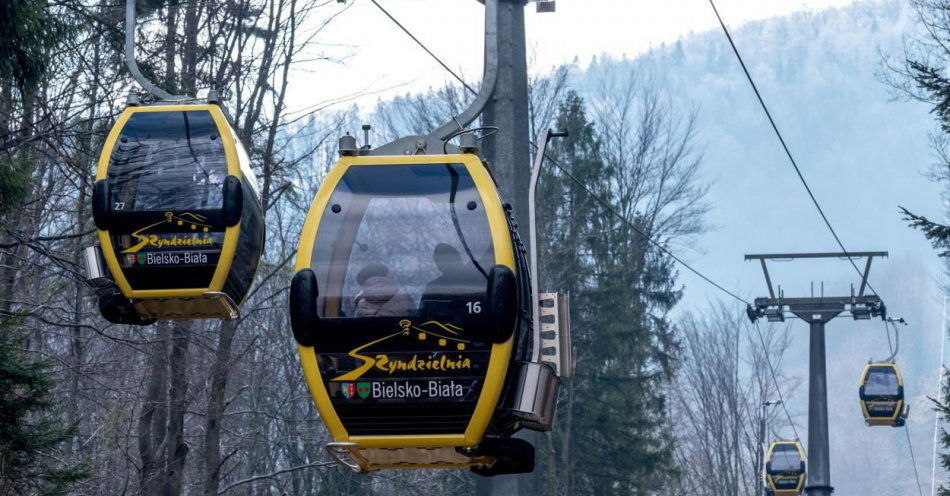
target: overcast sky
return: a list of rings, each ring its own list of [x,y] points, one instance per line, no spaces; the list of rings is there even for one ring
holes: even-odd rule
[[[291,85],[290,110],[299,110],[359,93],[371,93],[356,100],[362,106],[369,106],[378,99],[442,84],[449,75],[368,0],[347,0],[346,10],[317,37],[323,45],[312,48],[304,59],[325,55],[343,59],[340,63],[307,60],[296,67],[297,80]],[[674,41],[691,32],[705,31],[716,27],[716,20],[707,0],[558,0],[556,13],[537,14],[532,4],[527,9],[527,36],[530,65],[534,72],[544,72],[556,65],[578,59],[583,66],[594,56],[604,53],[633,56],[661,43]],[[377,0],[450,66],[459,71],[469,80],[477,80],[482,66],[483,7],[474,0]],[[854,0],[718,0],[717,5],[729,26],[805,9],[819,9],[849,4]]]

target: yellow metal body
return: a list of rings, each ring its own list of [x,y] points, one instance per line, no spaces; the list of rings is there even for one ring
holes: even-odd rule
[[[806,474],[804,473],[799,475],[797,485],[794,490],[782,490],[776,489],[776,483],[772,475],[766,474],[766,482],[769,490],[776,496],[797,496],[802,494],[806,479]],[[776,441],[771,444],[766,455],[766,461],[771,460],[775,449],[779,446],[790,445],[795,447],[801,460],[805,460],[805,454],[800,442],[796,441]]]
[[[895,426],[904,408],[904,401],[900,399],[897,403],[894,414],[889,417],[872,417],[865,401],[861,399],[860,404],[867,426]],[[902,375],[896,364],[890,363],[868,363],[865,367],[862,373],[859,386],[864,385],[867,381],[870,370],[874,367],[885,367],[892,368],[896,375],[898,381],[898,385],[902,387],[904,386]]]
[[[388,468],[442,468],[481,465],[485,463],[456,454],[454,447],[475,447],[480,443],[500,398],[512,351],[513,337],[506,342],[493,345],[485,382],[471,419],[464,433],[431,435],[352,436],[348,434],[334,409],[318,368],[314,347],[297,346],[306,381],[320,413],[334,440],[340,443],[354,443],[346,449],[363,470],[378,470]],[[517,273],[513,243],[504,210],[494,182],[480,158],[472,154],[453,155],[381,156],[343,157],[332,168],[318,192],[306,218],[298,248],[295,272],[312,267],[311,263],[313,247],[319,230],[320,219],[336,186],[349,168],[396,165],[441,164],[463,164],[471,176],[483,203],[488,217],[496,264],[503,265]],[[436,459],[418,456],[419,448],[427,449],[444,448]],[[386,456],[372,456],[382,453]]]
[[[241,227],[239,222],[233,226],[226,228],[222,250],[212,281],[208,287],[152,290],[136,290],[132,288],[122,271],[108,231],[98,229],[98,235],[103,255],[119,289],[126,298],[137,300],[154,300],[163,308],[174,308],[177,299],[184,299],[183,304],[192,307],[196,306],[196,299],[204,297],[208,300],[206,305],[197,302],[197,307],[206,306],[214,307],[223,306],[231,306],[231,302],[221,301],[217,294],[221,292],[232,265]],[[217,126],[225,152],[228,174],[243,180],[244,174],[241,162],[243,151],[239,154],[239,145],[229,123],[218,105],[175,105],[133,106],[127,107],[111,130],[107,138],[99,159],[96,175],[96,181],[108,179],[108,169],[113,150],[123,128],[133,114],[145,112],[178,112],[205,111],[209,112]]]

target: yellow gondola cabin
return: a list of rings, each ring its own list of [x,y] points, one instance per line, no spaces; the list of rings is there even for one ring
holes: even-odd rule
[[[892,363],[868,363],[861,376],[861,384],[859,388],[859,396],[862,413],[868,426],[884,426],[899,427],[905,424],[908,411],[904,401],[904,390],[902,376],[897,366]]]
[[[517,424],[504,411],[515,379],[513,353],[521,335],[515,328],[527,324],[520,311],[527,302],[525,264],[490,173],[476,153],[443,155],[385,156],[343,156],[330,172],[313,203],[302,232],[291,291],[291,319],[306,379],[319,411],[334,440],[327,449],[355,470],[368,471],[390,468],[469,467],[484,475],[533,471],[534,453],[530,443],[510,437]]]
[[[221,109],[215,104],[159,104],[127,107],[108,136],[99,161],[93,198],[93,211],[101,249],[100,253],[87,253],[87,267],[95,267],[97,286],[116,289],[100,291],[100,311],[108,321],[126,324],[148,324],[158,319],[235,318],[254,277],[263,248],[264,226],[257,184],[247,155]]]
[[[766,469],[765,473],[767,489],[775,496],[799,496],[804,489],[806,477],[806,466],[804,450],[798,441],[776,441],[771,444],[766,456]]]

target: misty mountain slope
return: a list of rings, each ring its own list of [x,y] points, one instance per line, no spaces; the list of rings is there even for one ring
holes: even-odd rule
[[[848,8],[792,15],[732,28],[735,41],[813,191],[849,250],[889,250],[891,258],[875,261],[871,283],[881,294],[893,315],[906,318],[911,324],[903,329],[899,361],[904,368],[912,406],[911,429],[924,488],[929,491],[933,416],[925,396],[935,394],[943,298],[938,286],[943,277],[937,257],[920,234],[907,228],[898,213],[898,205],[941,219],[940,189],[923,176],[934,160],[926,137],[935,125],[925,105],[896,101],[878,76],[882,69],[881,53],[900,55],[903,37],[916,29],[909,7],[895,1],[859,3]],[[640,78],[653,78],[679,105],[698,110],[700,137],[705,146],[705,173],[713,185],[709,195],[715,207],[708,218],[717,229],[699,239],[700,250],[683,253],[698,268],[748,299],[767,294],[759,265],[742,261],[744,253],[840,251],[806,194],[777,141],[723,34],[719,30],[692,36],[629,60],[601,59],[574,74],[573,85],[582,92],[596,88],[598,79],[634,71]],[[832,446],[832,479],[838,494],[917,494],[903,430],[864,427],[857,403],[857,379],[868,358],[885,359],[889,353],[881,321],[856,322],[843,318],[829,324],[827,345]],[[773,280],[782,285],[788,296],[806,296],[823,281],[826,294],[848,294],[858,277],[845,261],[773,263]],[[808,328],[796,321],[792,327],[796,341],[785,361],[788,372],[807,379]],[[684,307],[701,311],[710,299],[723,297],[699,279],[681,270],[686,289]],[[807,438],[807,380],[790,401],[800,435]]]

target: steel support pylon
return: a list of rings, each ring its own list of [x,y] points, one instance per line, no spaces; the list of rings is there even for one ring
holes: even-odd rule
[[[527,72],[525,26],[525,12],[526,0],[499,0],[497,12],[498,72],[495,90],[482,115],[482,126],[496,126],[499,131],[484,141],[483,155],[494,172],[503,197],[511,203],[515,221],[522,226],[529,226],[529,186],[531,171],[529,143]],[[478,496],[495,495],[538,494],[537,472],[527,474],[499,476],[490,479],[478,478],[477,491]],[[537,445],[541,437],[539,433],[522,431],[516,435]]]
[[[808,435],[805,493],[809,496],[831,496],[835,489],[831,486],[830,467],[825,326],[831,320],[846,312],[855,320],[866,320],[876,316],[886,320],[886,308],[878,295],[865,295],[872,258],[888,256],[887,252],[849,252],[845,253],[810,253],[746,255],[744,259],[760,261],[769,293],[768,298],[756,298],[754,304],[748,307],[747,314],[753,322],[764,316],[771,322],[785,322],[787,312],[809,324],[809,372]],[[852,285],[851,296],[824,296],[823,284],[820,296],[815,296],[813,287],[811,296],[786,298],[780,286],[776,292],[765,261],[772,260],[820,259],[829,258],[845,259],[857,268],[852,261],[856,258],[867,258],[864,272],[859,271],[861,278],[860,287],[856,293]]]
[[[809,384],[807,466],[806,494],[810,496],[829,496],[834,492],[830,477],[830,458],[828,412],[825,325],[845,310],[844,306],[833,303],[814,303],[804,308],[790,307],[791,312],[804,321],[809,323],[810,328],[809,355]]]
[[[831,486],[827,388],[827,379],[825,337],[825,326],[828,321],[838,315],[839,311],[831,311],[799,316],[809,322],[810,330],[809,379],[807,470],[806,493],[810,496],[830,496],[834,490]]]

